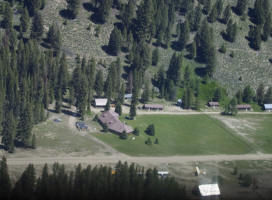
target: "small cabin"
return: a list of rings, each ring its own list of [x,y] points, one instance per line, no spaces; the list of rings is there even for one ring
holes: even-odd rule
[[[124,96],[124,100],[125,99],[127,100],[132,99],[132,94],[125,94]]]
[[[198,186],[199,190],[200,193],[202,197],[206,197],[208,198],[212,196],[219,196],[220,194],[220,190],[218,184],[203,184]]]
[[[247,104],[240,104],[235,107],[240,111],[250,111],[251,109],[251,105]]]
[[[157,104],[144,104],[142,108],[146,110],[163,110],[163,105]]]
[[[208,106],[214,108],[220,107],[219,106],[219,102],[208,102]]]
[[[107,103],[108,100],[105,98],[97,98],[96,100],[95,98],[94,106],[97,107],[105,107]]]

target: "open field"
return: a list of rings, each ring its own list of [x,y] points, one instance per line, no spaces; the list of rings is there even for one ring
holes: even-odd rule
[[[272,131],[271,133],[272,127],[271,121],[272,119],[272,115],[264,115],[244,114],[242,115],[238,114],[238,116],[234,117],[218,116],[220,115],[214,116],[214,117],[218,118],[230,128],[232,129],[246,140],[251,143],[251,146],[254,146],[256,150],[262,152],[267,153],[271,153],[272,151]]]
[[[133,127],[138,127],[140,131],[140,136],[135,136],[133,135],[129,136],[127,140],[121,140],[117,135],[101,133],[94,135],[98,138],[120,151],[129,155],[140,156],[144,155],[148,156],[169,155],[196,155],[219,154],[242,154],[251,152],[254,150],[230,129],[226,128],[221,122],[206,115],[188,115],[184,116],[178,115],[150,115],[137,116],[136,120],[128,121],[126,122]],[[154,124],[156,132],[155,136],[148,136],[144,131],[149,124]],[[146,145],[145,141],[150,137],[153,143],[152,145]],[[154,144],[155,139],[158,138],[160,144]],[[136,140],[131,140],[133,136]]]

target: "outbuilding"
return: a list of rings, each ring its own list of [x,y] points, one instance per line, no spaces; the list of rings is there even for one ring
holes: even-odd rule
[[[181,106],[182,104],[182,99],[178,99],[177,102],[177,106]]]
[[[197,186],[199,187],[199,190],[202,197],[204,197],[219,196],[220,194],[220,190],[218,184],[204,184],[202,185]]]
[[[132,94],[125,94],[124,97],[124,99],[129,100],[127,99],[132,99]]]
[[[95,107],[105,107],[106,105],[108,100],[105,98],[96,98],[94,104]]]
[[[220,107],[219,106],[219,102],[214,102],[210,101],[212,102],[208,102],[208,106],[214,108]]]
[[[251,109],[251,105],[247,104],[240,104],[236,106],[237,109],[241,111],[250,111]]]
[[[142,108],[146,110],[163,110],[163,105],[157,104],[144,104]]]
[[[264,108],[266,112],[272,112],[272,104],[264,104]]]

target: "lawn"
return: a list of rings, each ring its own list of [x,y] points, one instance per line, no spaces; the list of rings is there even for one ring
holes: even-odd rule
[[[184,116],[174,115],[150,115],[146,116],[137,116],[136,120],[126,122],[133,127],[138,127],[140,131],[140,136],[130,135],[127,140],[121,140],[117,135],[111,134],[96,134],[95,136],[120,151],[127,154],[135,156],[158,156],[181,155],[196,155],[219,154],[242,154],[251,152],[252,148],[239,137],[234,134],[221,123],[221,122],[206,115],[188,115]],[[144,131],[149,124],[155,124],[155,136],[149,136]],[[153,143],[152,145],[146,145],[145,141],[150,137]],[[158,138],[160,144],[153,144],[156,138]],[[135,140],[131,139],[135,136]]]

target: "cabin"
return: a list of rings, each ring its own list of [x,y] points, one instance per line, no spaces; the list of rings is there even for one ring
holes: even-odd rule
[[[163,105],[157,104],[144,104],[142,108],[146,110],[154,110],[152,111],[157,110],[163,110]]]
[[[125,101],[126,100],[132,99],[132,94],[125,94],[124,97]]]
[[[76,126],[78,130],[83,131],[87,131],[88,130],[88,126],[84,123],[86,122],[76,122]]]
[[[107,125],[109,130],[116,133],[120,134],[121,133],[129,133],[133,132],[133,128],[129,126],[124,123],[122,123],[119,119],[119,114],[111,110],[109,110],[104,112],[98,117],[99,122]]]
[[[201,194],[201,196],[205,198],[206,197],[210,199],[210,197],[215,196],[219,196],[220,194],[220,190],[218,184],[203,184],[198,186],[200,194]]]
[[[264,110],[267,112],[272,112],[272,104],[264,104]]]
[[[235,107],[240,111],[250,111],[251,109],[251,105],[247,104],[240,104]]]
[[[168,176],[169,174],[169,172],[167,171],[158,171],[158,175],[163,178]]]
[[[219,106],[219,102],[208,102],[208,106],[214,108],[218,108]]]
[[[105,107],[106,105],[108,100],[105,98],[96,98],[94,104],[95,107]]]

